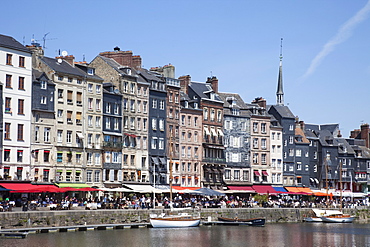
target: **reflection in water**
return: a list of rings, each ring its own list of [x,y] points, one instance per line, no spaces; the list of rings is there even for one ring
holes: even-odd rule
[[[335,224],[313,223],[282,223],[278,224],[268,224],[264,227],[232,226],[204,226],[193,228],[177,229],[163,228],[150,228],[94,231],[39,234],[31,234],[25,239],[0,239],[0,247],[18,247],[49,246],[64,247],[127,246],[156,246],[160,247],[169,246],[174,246],[179,247],[190,246],[194,247],[199,246],[211,247],[224,246],[277,246],[281,247],[286,246],[367,246],[370,242],[370,226],[367,224]]]

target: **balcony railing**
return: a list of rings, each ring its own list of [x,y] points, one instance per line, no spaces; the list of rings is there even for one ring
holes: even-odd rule
[[[222,164],[226,163],[226,159],[224,158],[213,158],[209,157],[207,158],[203,158],[203,162],[211,163],[215,163]]]
[[[103,142],[103,147],[107,147],[118,148],[122,148],[123,144],[123,142]]]

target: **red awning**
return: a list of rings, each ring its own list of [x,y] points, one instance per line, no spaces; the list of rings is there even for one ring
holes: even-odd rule
[[[262,194],[278,194],[279,192],[275,190],[272,186],[268,185],[255,185],[251,187],[257,192],[255,193]]]
[[[134,134],[124,133],[126,135],[134,138],[138,137]]]
[[[34,188],[23,190],[19,190],[11,191],[11,193],[41,193],[45,192],[54,193],[59,193],[66,192],[53,185],[48,185],[42,186],[44,185],[38,185]]]
[[[259,172],[260,171],[254,171],[254,174],[257,176],[261,176]]]
[[[0,183],[0,186],[4,187],[4,188],[12,190],[11,193],[39,193],[46,192],[57,193],[64,192],[66,191],[62,191],[57,187],[53,185],[36,185],[28,183]]]
[[[264,176],[268,176],[268,173],[266,171],[262,171],[262,173]]]
[[[253,186],[228,186],[229,189],[232,190],[245,192],[250,193],[255,193],[255,190],[251,187]]]
[[[28,183],[0,183],[0,187],[1,186],[7,189],[14,190],[26,190],[36,188],[39,186]]]

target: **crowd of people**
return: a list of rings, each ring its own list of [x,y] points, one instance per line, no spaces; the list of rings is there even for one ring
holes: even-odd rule
[[[39,194],[29,198],[24,197],[12,198],[0,196],[0,211],[12,211],[12,207],[21,207],[22,211],[35,210],[40,207],[50,207],[50,210],[69,210],[74,208],[79,209],[141,209],[164,208],[192,208],[196,209],[209,208],[251,208],[255,207],[276,208],[323,208],[327,207],[334,208],[339,208],[340,204],[339,198],[334,198],[333,200],[329,200],[325,197],[299,196],[291,196],[287,195],[281,196],[267,196],[249,195],[245,196],[237,195],[229,195],[218,197],[183,194],[176,194],[171,202],[168,196],[157,195],[154,201],[150,194],[133,194],[120,196],[106,195],[98,197],[79,198],[72,196],[66,196],[62,198],[53,195],[43,194]],[[342,208],[347,208],[370,207],[369,198],[342,198]]]

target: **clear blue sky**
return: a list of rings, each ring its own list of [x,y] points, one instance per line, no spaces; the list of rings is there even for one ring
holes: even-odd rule
[[[115,46],[119,46],[122,50],[131,50],[142,57],[144,68],[159,66],[171,63],[176,66],[176,76],[191,75],[193,81],[205,81],[208,76],[213,75],[219,77],[219,91],[239,93],[246,102],[250,102],[256,97],[265,97],[268,103],[274,105],[278,72],[280,47],[280,39],[283,38],[283,73],[285,100],[294,114],[307,123],[325,124],[330,123],[339,123],[343,136],[348,137],[351,130],[370,120],[370,0],[309,0],[303,1],[283,0],[257,0],[223,1],[219,0],[137,1],[114,0],[110,1],[51,1],[4,1],[1,5],[1,34],[12,36],[22,43],[30,44],[32,37],[41,42],[46,32],[46,56],[53,57],[57,55],[59,49],[75,56],[77,61],[82,61],[84,56],[89,63],[99,52],[112,51]]]

